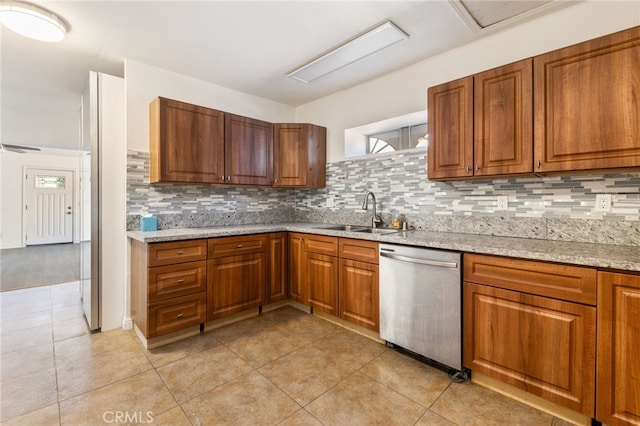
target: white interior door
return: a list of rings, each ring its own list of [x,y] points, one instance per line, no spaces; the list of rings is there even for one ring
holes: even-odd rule
[[[72,171],[66,171],[39,169],[26,169],[25,190],[26,245],[61,243],[73,242],[73,196],[74,180]]]

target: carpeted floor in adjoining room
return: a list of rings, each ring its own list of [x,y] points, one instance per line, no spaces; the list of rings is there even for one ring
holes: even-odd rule
[[[53,244],[30,246],[24,248],[6,249],[0,250],[0,291],[6,291],[76,281],[80,280],[80,253],[81,247],[89,247],[89,243],[70,244]]]

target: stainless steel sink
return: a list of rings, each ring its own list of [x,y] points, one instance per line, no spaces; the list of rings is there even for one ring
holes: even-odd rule
[[[318,227],[315,229],[335,230],[339,231],[343,231],[360,232],[360,231],[368,229],[369,228],[365,226],[351,225],[334,225],[332,226],[324,226]]]
[[[368,228],[364,229],[356,230],[355,232],[367,233],[378,234],[386,234],[395,233],[399,231],[398,229],[380,228]]]
[[[385,234],[398,232],[398,229],[378,228],[374,228],[366,226],[354,225],[334,225],[330,226],[322,226],[315,228],[318,229],[333,230],[340,231],[359,232],[363,233],[380,234]]]

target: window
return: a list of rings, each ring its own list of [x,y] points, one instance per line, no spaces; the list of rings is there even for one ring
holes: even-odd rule
[[[424,146],[424,141],[427,130],[426,123],[408,126],[367,136],[367,145],[366,154],[384,153],[407,149],[411,149],[420,146]]]
[[[66,186],[66,180],[64,176],[55,176],[39,175],[35,175],[35,188],[42,189],[64,189]]]
[[[427,131],[426,118],[428,113],[424,110],[354,127],[344,129],[344,158],[355,157],[380,153],[390,153],[405,149],[425,148],[426,144],[425,136]]]

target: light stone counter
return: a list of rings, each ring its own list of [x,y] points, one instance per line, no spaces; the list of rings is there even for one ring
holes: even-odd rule
[[[313,223],[284,223],[278,224],[226,226],[222,227],[170,229],[150,232],[132,231],[127,232],[128,237],[146,243],[229,236],[286,231],[343,237],[397,244],[452,250],[472,253],[489,254],[602,268],[607,268],[640,272],[640,247],[533,239],[454,233],[433,232],[416,230],[402,231],[392,234],[372,234],[322,229],[332,225]]]

